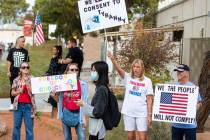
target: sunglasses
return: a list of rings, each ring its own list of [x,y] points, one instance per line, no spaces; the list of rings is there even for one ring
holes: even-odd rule
[[[74,71],[77,72],[79,70],[77,69],[69,69],[69,71],[74,72]]]
[[[29,69],[31,67],[27,66],[22,66],[21,69]]]

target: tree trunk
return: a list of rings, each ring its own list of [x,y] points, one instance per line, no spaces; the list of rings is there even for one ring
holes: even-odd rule
[[[197,113],[197,121],[198,125],[197,132],[203,132],[205,123],[208,118],[210,111],[210,52],[209,50],[206,54],[206,58],[205,58],[201,72],[198,83],[199,87],[199,91],[203,99],[202,103],[202,107],[200,109]]]

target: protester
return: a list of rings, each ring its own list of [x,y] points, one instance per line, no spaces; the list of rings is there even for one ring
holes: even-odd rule
[[[118,64],[115,59],[111,53],[112,52],[108,52],[108,56],[110,59],[121,78],[123,78],[126,89],[121,113],[123,114],[124,120],[125,131],[127,131],[128,136],[128,140],[134,140],[135,138],[135,131],[137,131],[137,134],[140,140],[146,140],[147,126],[151,126],[152,120],[152,110],[153,90],[152,83],[150,79],[144,75],[144,66],[143,61],[139,59],[135,59],[131,65],[131,70],[130,74],[125,72]]]
[[[173,123],[172,126],[172,140],[183,140],[185,136],[185,140],[196,140],[196,130],[197,124],[196,122],[193,124],[183,124]],[[173,70],[177,72],[177,76],[178,82],[175,84],[179,85],[188,86],[196,86],[191,82],[189,80],[189,75],[190,69],[188,65],[184,64],[180,64],[176,69]],[[201,105],[201,98],[200,93],[198,97],[197,110]]]
[[[82,50],[78,47],[77,48],[77,43],[76,39],[72,38],[68,41],[67,48],[69,48],[69,51],[65,59],[60,59],[59,62],[65,66],[66,65],[72,63],[77,63],[78,65],[79,70],[79,74],[80,74],[82,67],[83,61],[84,59]]]
[[[58,62],[59,59],[62,59],[62,46],[58,45],[54,46],[53,47],[53,55],[50,62],[49,67],[46,73],[45,72],[45,76],[57,75],[62,74],[62,65],[59,63]],[[57,107],[57,103],[50,95],[47,102],[51,104],[52,106],[51,118],[52,117],[54,117],[54,113],[56,112]]]
[[[86,119],[84,114],[82,108],[76,105],[75,101],[81,99],[85,101],[88,101],[88,90],[87,83],[81,80],[79,80],[79,76],[78,78],[79,72],[78,66],[76,63],[72,63],[68,65],[65,73],[68,74],[72,74],[76,73],[77,77],[77,83],[78,89],[73,91],[67,91],[59,93],[55,93],[54,90],[51,94],[55,99],[56,97],[56,95],[59,94],[58,103],[58,118],[61,119],[62,123],[63,130],[64,134],[64,140],[72,140],[71,127],[74,127],[76,131],[78,139],[79,140],[85,140],[85,129],[87,124],[86,123]]]
[[[20,132],[22,123],[22,119],[24,119],[25,128],[26,136],[26,140],[32,140],[34,139],[33,124],[35,113],[35,108],[36,110],[35,103],[35,99],[33,94],[32,96],[31,87],[31,83],[30,79],[31,77],[29,71],[29,66],[27,62],[23,62],[20,66],[20,70],[19,75],[16,79],[14,79],[12,87],[12,96],[14,96],[14,103],[13,122],[13,127],[12,140],[20,140]]]
[[[62,46],[58,45],[54,45],[56,46],[53,46],[52,53],[53,51],[53,55],[50,61],[49,67],[46,73],[44,74],[47,75],[56,75],[61,74],[61,71],[62,65],[59,63],[58,62],[59,59],[62,59]]]
[[[15,47],[10,49],[9,52],[7,59],[7,77],[8,75],[10,82],[11,87],[13,83],[13,81],[17,76],[18,76],[20,64],[23,62],[29,62],[29,58],[28,51],[24,48],[25,44],[25,40],[24,36],[21,36],[17,38]],[[15,109],[14,108],[13,104],[14,100],[14,98],[11,94],[11,90],[10,89],[10,94],[11,104],[9,108],[11,110]]]
[[[94,83],[96,86],[95,93],[92,99],[91,104],[88,104],[86,101],[80,100],[76,102],[78,105],[83,107],[84,108],[84,112],[90,116],[89,121],[89,140],[102,140],[105,138],[106,130],[104,123],[102,118],[103,118],[107,101],[108,89],[109,80],[108,75],[108,66],[106,62],[102,61],[97,61],[91,65],[91,79]]]

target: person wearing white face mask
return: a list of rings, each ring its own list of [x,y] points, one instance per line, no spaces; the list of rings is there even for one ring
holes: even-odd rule
[[[106,62],[102,61],[97,61],[91,65],[91,79],[94,83],[96,86],[95,93],[90,104],[87,103],[82,100],[78,100],[76,103],[84,109],[84,112],[90,116],[89,123],[89,140],[103,140],[105,136],[106,132],[106,127],[105,129],[104,123],[102,118],[104,115],[106,105],[107,101],[108,87],[109,82],[108,75],[108,66]]]

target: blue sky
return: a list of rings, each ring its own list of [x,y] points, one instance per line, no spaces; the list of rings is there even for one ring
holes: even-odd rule
[[[29,10],[33,9],[32,8],[33,5],[34,7],[35,1],[36,0],[26,0],[26,2],[30,4]]]

